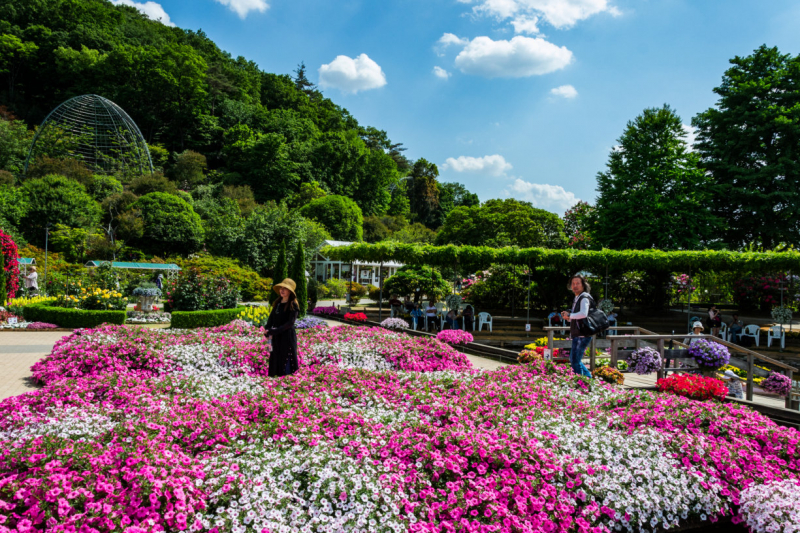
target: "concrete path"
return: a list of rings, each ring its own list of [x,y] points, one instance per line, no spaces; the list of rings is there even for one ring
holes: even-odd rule
[[[32,382],[30,367],[52,351],[53,346],[60,338],[71,334],[67,332],[34,332],[2,331],[0,335],[0,400],[35,390],[37,386]]]

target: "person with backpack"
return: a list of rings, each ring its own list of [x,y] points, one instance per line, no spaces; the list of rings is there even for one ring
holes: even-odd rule
[[[562,318],[570,324],[570,338],[572,342],[570,353],[570,362],[574,373],[588,377],[592,376],[582,361],[585,350],[591,343],[592,335],[581,331],[581,321],[586,320],[594,303],[590,294],[590,285],[582,275],[576,274],[571,279],[567,287],[575,295],[571,312],[563,311]]]

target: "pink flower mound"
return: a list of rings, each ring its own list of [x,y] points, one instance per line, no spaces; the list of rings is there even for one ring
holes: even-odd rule
[[[440,331],[437,335],[438,340],[451,345],[464,345],[473,342],[474,338],[470,332],[459,330],[454,330],[446,330]]]
[[[465,355],[449,346],[434,339],[413,337],[404,333],[390,331],[377,327],[370,328],[347,326],[340,326],[331,328],[317,328],[298,332],[298,349],[306,364],[335,364],[375,369],[388,369],[426,372],[448,370],[471,370],[472,365]]]
[[[40,322],[33,322],[26,325],[26,329],[36,330],[40,330],[57,329],[58,327],[57,325],[48,323]]]

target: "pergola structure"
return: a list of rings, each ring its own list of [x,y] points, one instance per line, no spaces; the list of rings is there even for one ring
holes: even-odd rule
[[[359,283],[363,285],[369,284],[380,286],[379,270],[383,268],[383,279],[393,275],[405,264],[395,261],[361,261],[357,260],[349,261],[334,258],[327,250],[351,246],[352,242],[325,240],[315,253],[311,262],[314,278],[320,282],[324,282],[332,278]]]
[[[18,258],[18,264],[20,271],[23,276],[27,276],[28,272],[28,268],[31,266],[36,266],[36,262],[35,258]]]
[[[97,268],[104,265],[109,265],[113,268],[124,270],[132,270],[159,271],[166,272],[168,278],[175,278],[182,269],[175,264],[144,263],[136,262],[120,262],[98,261],[89,261],[84,266],[88,268]]]

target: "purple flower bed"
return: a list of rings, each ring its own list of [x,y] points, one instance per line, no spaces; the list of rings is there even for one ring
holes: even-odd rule
[[[40,322],[33,322],[27,324],[26,329],[33,330],[44,330],[57,329],[58,327],[57,325],[48,323]]]
[[[726,347],[714,341],[704,339],[700,339],[691,345],[688,350],[689,355],[694,358],[698,365],[702,368],[712,370],[718,369],[727,364],[730,359],[730,353]]]
[[[316,317],[308,316],[303,318],[296,321],[295,325],[296,329],[306,329],[316,327],[325,326],[329,325],[325,321]]]
[[[329,316],[336,316],[339,314],[339,310],[334,306],[327,307],[315,307],[311,312],[316,315]]]

